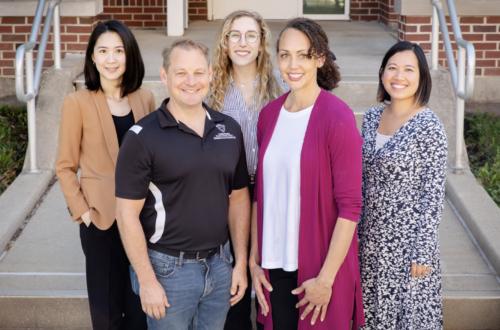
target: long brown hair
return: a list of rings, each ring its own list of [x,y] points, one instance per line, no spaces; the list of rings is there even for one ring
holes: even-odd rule
[[[259,79],[255,93],[257,98],[258,104],[262,105],[279,96],[282,92],[281,88],[273,74],[271,57],[269,49],[269,41],[271,37],[270,29],[259,14],[255,12],[243,10],[238,10],[230,14],[225,18],[220,31],[218,39],[214,48],[213,63],[213,77],[208,100],[208,104],[213,108],[220,111],[223,106],[225,94],[230,81],[232,67],[232,63],[228,54],[228,43],[227,36],[231,28],[232,23],[237,19],[243,17],[250,17],[256,21],[260,30],[260,50],[257,59],[257,71]]]

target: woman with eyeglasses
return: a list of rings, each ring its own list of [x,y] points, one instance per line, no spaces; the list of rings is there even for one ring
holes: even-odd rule
[[[270,53],[268,44],[271,36],[269,28],[260,15],[255,12],[240,10],[228,15],[223,22],[214,50],[213,67],[213,77],[208,102],[209,106],[232,117],[240,124],[243,134],[250,181],[249,192],[253,195],[254,180],[257,164],[257,136],[256,127],[260,110],[267,102],[279,96],[284,88],[280,84],[280,80],[273,72]],[[248,285],[244,298],[238,303],[230,308],[226,322],[225,329],[252,330],[252,325],[250,317],[251,309],[251,285]]]
[[[257,127],[259,147],[256,193],[252,218],[252,244],[249,265],[260,310],[259,314],[265,330],[315,329],[328,330],[358,329],[364,322],[361,295],[356,228],[361,208],[361,141],[352,111],[345,103],[330,92],[340,82],[340,75],[325,32],[319,24],[307,18],[297,18],[288,22],[277,39],[277,60],[281,74],[291,91],[269,103],[261,111]]]

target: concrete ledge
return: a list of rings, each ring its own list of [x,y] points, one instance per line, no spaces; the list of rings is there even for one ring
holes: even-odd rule
[[[454,0],[458,16],[491,16],[500,15],[500,0],[476,0],[472,1],[468,0]],[[407,16],[427,16],[432,15],[432,4],[430,0],[426,1],[404,0],[396,0],[394,9],[396,13]],[[447,13],[447,0],[441,0],[444,9]]]
[[[85,17],[89,16],[93,17],[103,12],[103,0],[63,0],[60,5],[60,12],[61,16],[74,16]],[[34,16],[38,2],[39,1],[27,0],[0,0],[0,16],[4,17],[7,16]]]
[[[37,159],[38,167],[45,170],[54,170],[57,153],[58,140],[61,109],[65,96],[74,91],[73,81],[83,70],[84,57],[80,54],[67,54],[61,63],[62,69],[58,70],[52,67],[43,74],[39,92],[36,103],[37,153],[38,151]],[[25,158],[24,168],[26,170],[29,163],[29,152]]]
[[[1,322],[0,329],[11,328],[48,328],[69,329],[73,328],[86,329],[91,329],[91,324],[88,303],[88,299],[85,297],[62,298],[54,297],[38,298],[34,297],[0,297],[1,310],[0,308],[0,318]]]
[[[447,196],[459,213],[487,258],[498,275],[500,274],[500,210],[470,171],[466,171],[462,174],[458,174],[448,173],[446,186]],[[497,324],[500,324],[500,320]]]
[[[29,164],[29,154],[25,158],[25,171],[21,173],[0,197],[0,209],[3,213],[0,223],[0,253],[4,250],[12,237],[30,213],[45,191],[54,175],[54,165],[56,156],[60,114],[60,109],[65,96],[74,90],[72,81],[82,71],[83,57],[79,55],[72,55],[68,54],[62,62],[62,70],[51,69],[44,73],[41,85],[41,91],[37,100],[37,122],[38,166],[42,169],[40,173],[32,174],[26,172],[27,164]]]
[[[14,78],[12,78],[0,77],[0,98],[7,96],[9,96],[15,94],[15,82]]]
[[[443,307],[444,329],[457,330],[489,330],[500,329],[500,299],[499,297],[492,298],[488,299],[484,297],[472,298],[456,297],[458,298],[445,298],[443,302]]]
[[[500,93],[498,93],[498,87],[500,84],[500,76],[476,76],[474,84],[475,84],[474,91],[470,102],[485,103],[500,103]]]
[[[21,173],[7,189],[0,196],[0,210],[2,210],[2,221],[0,221],[0,253],[4,250],[13,236],[36,205],[45,191],[54,175],[53,171],[47,170],[35,174],[25,173]]]

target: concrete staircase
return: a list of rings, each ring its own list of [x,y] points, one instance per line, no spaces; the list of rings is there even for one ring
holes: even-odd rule
[[[0,259],[0,329],[90,329],[90,323],[85,288],[84,261],[80,246],[77,226],[72,223],[67,212],[59,187],[57,183],[49,187],[21,233]],[[491,253],[485,253],[483,240],[477,237],[463,213],[455,210],[463,210],[463,205],[455,205],[456,201],[452,194],[447,194],[444,217],[441,225],[440,236],[442,256],[445,329],[500,329],[500,288],[498,264],[489,260]],[[378,67],[384,53],[394,42],[391,33],[381,26],[373,23],[322,22],[329,35],[343,75],[342,84],[333,92],[347,102],[355,112],[359,124],[365,110],[375,103]],[[175,40],[158,31],[135,31],[146,65],[146,77],[143,87],[153,90],[158,104],[166,95],[157,75],[161,63],[161,49],[158,45],[166,46]],[[446,71],[433,72],[434,91],[431,100],[431,108],[438,113],[445,123],[451,141],[453,129],[452,112],[453,99]],[[188,37],[212,44],[219,22],[195,22],[186,33]],[[275,36],[281,28],[284,22],[269,22]],[[75,80],[77,88],[82,88],[83,80],[81,76]],[[461,189],[470,189],[462,185]]]

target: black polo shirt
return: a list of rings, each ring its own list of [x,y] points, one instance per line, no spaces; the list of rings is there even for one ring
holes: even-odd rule
[[[246,187],[248,183],[247,169],[242,135],[240,127],[235,120],[228,116],[204,106],[206,115],[203,138],[181,122],[177,122],[166,107],[167,98],[158,110],[148,115],[130,128],[125,137],[119,153],[116,169],[116,197],[128,199],[145,199],[145,204],[139,216],[149,247],[159,251],[170,249],[186,251],[195,251],[213,248],[228,241],[228,212],[229,196],[232,190]]]

